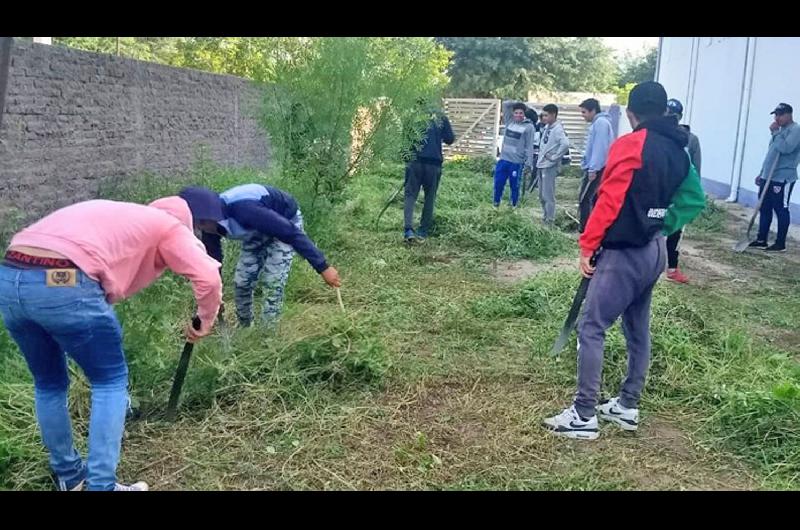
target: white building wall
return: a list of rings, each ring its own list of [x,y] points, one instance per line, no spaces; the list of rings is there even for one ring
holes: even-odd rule
[[[785,102],[797,107],[800,118],[800,37],[663,37],[657,80],[664,85],[669,96],[681,100],[684,105],[684,120],[699,137],[703,154],[702,175],[706,192],[719,197],[732,196],[744,204],[753,205],[757,198],[757,190],[753,181],[761,166],[770,138],[768,127],[772,120],[770,113],[779,102]],[[800,194],[796,194],[791,205],[793,222],[800,222]]]
[[[708,181],[706,185],[708,191],[714,195],[724,197],[728,196],[735,163],[737,132],[741,130],[740,113],[743,85],[747,38],[700,37],[695,41],[696,57],[688,98],[683,102],[685,106],[683,120],[699,138],[701,144],[702,158],[701,176]]]
[[[800,120],[800,38],[792,37],[760,37],[755,39],[755,53],[753,89],[751,94],[747,128],[745,132],[745,145],[739,201],[748,204],[754,204],[758,192],[753,179],[759,172],[765,156],[771,134],[768,128],[774,117],[769,113],[781,102],[787,102],[799,111],[795,118]],[[800,204],[800,198],[797,193],[792,201],[795,205]]]
[[[656,75],[656,80],[664,86],[670,97],[678,98],[681,102],[686,102],[688,98],[690,68],[692,64],[694,48],[693,44],[694,38],[690,37],[664,37],[661,43],[659,65],[659,70]]]

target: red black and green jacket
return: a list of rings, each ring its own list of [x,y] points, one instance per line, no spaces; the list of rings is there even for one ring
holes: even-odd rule
[[[605,171],[598,193],[597,201],[579,241],[582,255],[590,256],[600,248],[623,248],[644,246],[661,232],[668,235],[678,230],[697,216],[705,205],[705,198],[697,172],[691,164],[686,149],[689,134],[671,117],[660,117],[641,124],[631,133],[621,137],[611,146]]]

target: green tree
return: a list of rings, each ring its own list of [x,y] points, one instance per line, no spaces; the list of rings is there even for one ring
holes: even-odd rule
[[[658,49],[654,47],[644,55],[633,57],[630,55],[623,59],[619,75],[618,86],[623,86],[630,83],[635,84],[647,81],[653,81],[655,78]]]
[[[612,90],[616,97],[616,102],[620,105],[627,105],[630,92],[634,87],[636,83],[627,83],[623,86],[619,87],[614,87]]]
[[[269,81],[274,75],[274,67],[281,61],[303,60],[308,54],[307,46],[312,42],[310,38],[262,37],[188,37],[180,40],[177,44],[179,65],[213,72],[229,74],[261,81]]]
[[[272,50],[263,118],[263,122],[270,135],[274,151],[284,174],[305,183],[312,197],[335,198],[353,176],[376,160],[400,158],[410,142],[405,133],[410,127],[421,133],[426,117],[421,101],[433,101],[440,96],[447,81],[444,71],[449,59],[449,52],[429,38],[335,38],[312,38],[299,47],[294,41],[288,51],[280,47]],[[358,140],[354,151],[354,130]]]
[[[116,54],[119,46],[119,55],[140,60],[170,64],[176,64],[178,57],[178,44],[183,38],[177,37],[53,37],[53,44],[67,46],[88,51],[111,54]]]
[[[436,39],[453,52],[453,58],[448,71],[451,81],[448,91],[448,95],[464,97],[518,97],[537,83],[533,76],[534,50],[532,39],[525,37],[444,37]]]
[[[606,91],[615,85],[616,77],[616,68],[611,49],[604,44],[601,38],[593,37],[583,37],[579,38],[561,37],[559,38],[538,38],[534,40],[534,63],[533,67],[536,72],[535,78],[546,87],[561,91]]]
[[[472,97],[523,97],[530,89],[579,90],[605,91],[615,85],[616,70],[610,49],[598,38],[538,37],[443,37],[436,39],[455,54],[448,70],[452,80],[448,92],[451,96]]]

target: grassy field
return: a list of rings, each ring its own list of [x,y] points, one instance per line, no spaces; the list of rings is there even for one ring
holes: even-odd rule
[[[285,313],[278,330],[236,329],[232,322],[195,348],[176,424],[161,419],[182,344],[180,331],[191,316],[192,302],[188,282],[169,274],[136,297],[119,305],[131,375],[131,391],[139,413],[127,425],[119,476],[124,480],[147,480],[153,489],[499,489],[503,490],[712,489],[797,489],[800,484],[800,339],[795,317],[800,313],[800,254],[793,248],[786,255],[734,254],[730,249],[738,233],[724,210],[712,206],[690,227],[683,243],[682,267],[693,281],[691,285],[658,284],[653,305],[653,363],[642,404],[642,425],[635,435],[605,425],[597,442],[558,440],[538,426],[543,416],[556,413],[569,403],[575,384],[575,340],[557,361],[546,354],[560,328],[578,282],[575,224],[561,208],[554,232],[542,226],[538,199],[532,196],[519,211],[491,209],[491,163],[484,161],[447,163],[440,189],[433,236],[421,246],[402,243],[402,205],[399,199],[375,226],[374,221],[384,201],[402,181],[402,166],[389,165],[354,180],[346,199],[325,214],[304,211],[311,234],[343,276],[343,314],[334,295],[308,265],[297,257],[289,283]],[[53,487],[34,419],[30,376],[8,335],[0,328],[0,489],[49,489]],[[614,396],[626,365],[624,341],[617,325],[608,334],[603,392]],[[149,176],[133,188],[107,190],[108,196],[143,201],[178,190],[180,183]],[[88,420],[88,386],[75,369],[70,403],[81,444]],[[206,169],[194,177],[219,189],[234,183],[266,180],[264,174]],[[567,174],[557,181],[559,204],[575,213],[578,179]],[[238,248],[227,245],[225,300],[232,309],[232,272]]]

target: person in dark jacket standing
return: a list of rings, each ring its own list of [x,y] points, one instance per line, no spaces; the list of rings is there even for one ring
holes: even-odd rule
[[[338,288],[341,284],[337,270],[328,264],[323,254],[304,232],[302,215],[295,199],[289,194],[276,188],[257,184],[244,184],[230,189],[220,194],[203,187],[186,187],[179,194],[188,204],[196,225],[202,232],[202,240],[208,254],[219,262],[223,263],[222,237],[242,241],[242,246],[234,277],[236,310],[240,327],[249,327],[253,322],[253,292],[260,275],[264,273],[266,295],[262,313],[264,324],[271,325],[277,321],[282,309],[285,288],[295,251],[305,258],[329,286]]]
[[[442,147],[442,142],[451,145],[456,141],[449,119],[442,111],[432,111],[429,120],[427,128],[424,135],[414,151],[412,157],[406,166],[405,181],[404,228],[404,237],[407,241],[426,238],[431,228],[436,195],[441,177],[443,160]],[[413,213],[421,187],[424,191],[424,204],[421,216],[419,229],[415,232],[413,228]]]
[[[682,240],[683,230],[679,230],[667,238],[667,259],[668,263],[667,268],[666,278],[671,281],[678,283],[688,283],[688,278],[678,269],[679,249],[680,241]],[[692,133],[688,125],[680,125],[685,129],[688,135],[687,153],[699,176],[701,173],[701,151],[698,137]],[[667,104],[667,112],[669,116],[673,116],[678,123],[682,118],[683,110],[683,106],[679,100],[675,99],[670,99]]]
[[[665,235],[669,235],[693,219],[705,205],[702,187],[685,150],[689,136],[672,117],[665,116],[667,96],[663,86],[655,82],[645,82],[634,87],[630,94],[627,111],[633,132],[618,139],[611,147],[598,193],[598,198],[580,240],[580,269],[584,277],[591,278],[585,300],[584,312],[579,326],[578,387],[573,404],[558,415],[544,419],[544,426],[555,434],[576,439],[596,439],[599,435],[597,415],[627,430],[636,430],[639,422],[638,404],[649,366],[651,345],[649,325],[652,291],[666,264]],[[606,330],[621,316],[628,352],[628,373],[619,395],[598,406]]]

